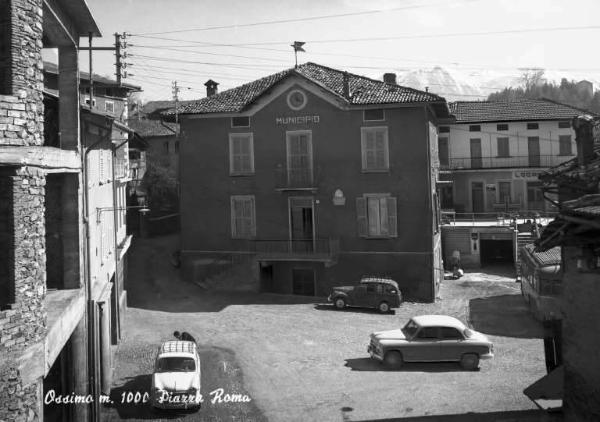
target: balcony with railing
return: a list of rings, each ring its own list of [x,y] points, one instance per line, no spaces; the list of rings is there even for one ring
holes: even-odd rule
[[[287,190],[303,190],[316,191],[317,188],[319,172],[309,167],[301,167],[297,168],[280,168],[275,170],[275,178],[276,190],[282,191]]]
[[[454,157],[440,163],[441,170],[487,169],[490,168],[545,168],[554,166],[573,158],[571,155],[527,155],[521,156],[500,157],[496,156],[478,157]]]
[[[255,252],[259,260],[268,261],[316,261],[328,263],[334,263],[337,259],[339,252],[339,239],[335,238],[320,238],[316,239],[288,240],[257,239],[253,241],[253,248],[252,252]]]

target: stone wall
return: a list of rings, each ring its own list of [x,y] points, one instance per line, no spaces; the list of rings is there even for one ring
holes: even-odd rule
[[[564,312],[563,327],[563,356],[565,368],[564,393],[565,420],[574,421],[600,421],[600,363],[598,347],[600,343],[600,331],[598,327],[600,316],[600,272],[582,272],[578,270],[576,261],[581,249],[572,247],[563,247],[563,254],[565,270],[563,281],[564,286],[563,297]]]
[[[2,39],[0,55],[0,145],[43,145],[43,65],[41,53],[42,47],[42,0],[11,0],[2,2],[0,9],[1,18],[0,25],[0,35]]]
[[[19,370],[21,357],[28,348],[43,341],[46,334],[46,312],[44,306],[46,274],[44,211],[45,176],[41,170],[26,168],[18,168],[10,176],[4,171],[3,180],[2,199],[8,198],[12,204],[11,222],[4,224],[4,230],[13,230],[2,237],[8,240],[8,253],[12,258],[10,271],[14,288],[14,302],[9,304],[9,308],[0,312],[0,420],[34,420],[38,418],[39,396],[38,380],[23,382]]]

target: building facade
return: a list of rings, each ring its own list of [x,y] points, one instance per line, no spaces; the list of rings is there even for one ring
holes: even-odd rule
[[[0,4],[0,13],[7,18],[2,27],[0,58],[0,420],[98,421],[100,393],[108,393],[112,351],[120,336],[119,328],[126,297],[123,290],[128,242],[124,226],[125,186],[127,182],[127,142],[131,132],[111,113],[101,113],[87,109],[80,95],[79,38],[101,35],[85,1],[14,0]],[[42,47],[58,49],[58,65],[48,67],[53,78],[44,77]],[[90,405],[59,403],[52,398],[75,396],[92,397]]]
[[[442,208],[459,214],[472,213],[482,215],[488,213],[493,214],[503,212],[539,212],[554,211],[553,207],[542,196],[541,182],[537,178],[544,170],[573,158],[576,152],[574,132],[569,121],[582,111],[571,107],[545,100],[521,100],[513,102],[454,102],[450,106],[455,119],[451,124],[440,126],[439,142],[440,160],[444,179],[451,181],[441,192]]]
[[[84,274],[84,239],[81,173],[81,156],[78,84],[78,43],[80,36],[100,36],[99,30],[84,1],[66,1],[15,0],[1,3],[0,12],[4,20],[0,36],[4,48],[0,49],[0,337],[0,420],[88,420],[87,406],[60,406],[44,405],[45,394],[85,394],[89,393],[88,374],[88,341],[87,298]],[[56,100],[60,109],[53,128],[45,128],[44,115],[42,47],[57,48],[60,62],[57,91],[61,94]],[[53,143],[46,143],[45,129],[56,132]]]
[[[449,115],[445,99],[435,95],[351,74],[312,63],[308,63],[221,93],[213,92],[203,100],[181,107],[179,114],[182,135],[180,144],[182,264],[188,278],[213,282],[223,288],[259,288],[263,291],[305,295],[327,295],[332,286],[356,282],[364,275],[387,275],[398,281],[406,297],[428,301],[435,300],[438,284],[443,279],[436,186],[438,173],[436,121]]]

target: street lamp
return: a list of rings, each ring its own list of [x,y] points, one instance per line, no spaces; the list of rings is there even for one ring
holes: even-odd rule
[[[137,206],[115,207],[97,207],[96,210],[97,220],[96,218],[97,224],[101,224],[101,213],[105,211],[119,211],[131,209],[139,209],[139,214],[144,215],[150,212],[150,209],[145,205],[141,205]]]

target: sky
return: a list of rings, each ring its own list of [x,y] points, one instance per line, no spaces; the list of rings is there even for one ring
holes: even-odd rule
[[[293,41],[303,41],[305,52],[298,52],[298,63],[309,61],[378,79],[386,72],[401,73],[408,70],[432,68],[438,66],[468,72],[495,72],[509,74],[522,74],[525,68],[539,68],[593,80],[600,80],[600,54],[595,53],[593,45],[600,35],[600,0],[257,0],[86,0],[104,37],[93,40],[95,46],[108,46],[114,43],[114,32],[127,33],[126,42],[127,83],[142,86],[142,100],[172,99],[172,81],[178,81],[180,100],[198,99],[205,96],[204,82],[210,79],[217,81],[222,91],[294,66]],[[94,73],[114,77],[114,55],[110,52],[93,52]],[[88,71],[88,52],[81,52],[81,70]],[[81,46],[87,46],[87,39],[81,39]],[[441,85],[436,92],[444,95]]]

